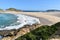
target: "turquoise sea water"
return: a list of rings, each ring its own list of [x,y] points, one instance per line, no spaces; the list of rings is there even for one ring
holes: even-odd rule
[[[17,16],[13,14],[8,14],[10,13],[6,14],[8,13],[0,13],[0,28],[8,26],[13,23],[17,21]]]

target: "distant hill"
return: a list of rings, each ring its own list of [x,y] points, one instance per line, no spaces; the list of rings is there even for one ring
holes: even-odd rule
[[[24,10],[13,8],[4,9],[7,11],[12,11],[23,12],[60,12],[60,10],[54,9],[50,9],[42,11],[44,10]],[[0,8],[0,11],[4,11],[4,10]]]
[[[35,10],[23,10],[23,12],[39,12],[41,11]]]
[[[4,10],[0,8],[0,12],[3,12]]]
[[[18,9],[13,8],[9,8],[5,10],[12,11],[23,11]]]
[[[23,12],[60,12],[60,10],[54,10],[50,9],[52,10],[47,10],[43,11],[39,10],[41,11],[37,10],[23,10]]]
[[[60,10],[46,10],[46,12],[60,12]]]

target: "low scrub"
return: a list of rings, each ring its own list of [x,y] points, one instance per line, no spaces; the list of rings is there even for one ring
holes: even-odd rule
[[[48,40],[49,37],[51,37],[51,35],[55,33],[58,29],[60,26],[60,22],[59,22],[55,24],[50,26],[46,25],[40,27],[32,31],[31,32],[24,35],[16,39],[17,40],[40,40],[40,39],[44,40]]]

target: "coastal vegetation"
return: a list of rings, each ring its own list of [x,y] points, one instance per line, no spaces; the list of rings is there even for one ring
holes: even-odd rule
[[[0,8],[0,12],[1,10],[3,13],[3,9]]]
[[[1,12],[3,9],[0,9]]]
[[[40,27],[24,35],[16,39],[17,40],[38,40],[42,39],[43,40],[47,40],[57,31],[60,26],[60,22],[59,22],[55,24],[50,26],[46,25]]]
[[[18,9],[13,8],[9,8],[5,10],[12,11],[23,11]]]

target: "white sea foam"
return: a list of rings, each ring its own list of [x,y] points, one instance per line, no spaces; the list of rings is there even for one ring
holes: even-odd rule
[[[9,30],[14,29],[18,29],[22,27],[24,27],[24,25],[32,25],[36,23],[40,24],[40,20],[37,18],[25,15],[19,14],[17,14],[18,18],[17,17],[18,21],[17,22],[21,23],[18,25],[11,26],[13,25],[9,26],[4,27],[6,28],[0,28],[0,30]]]

